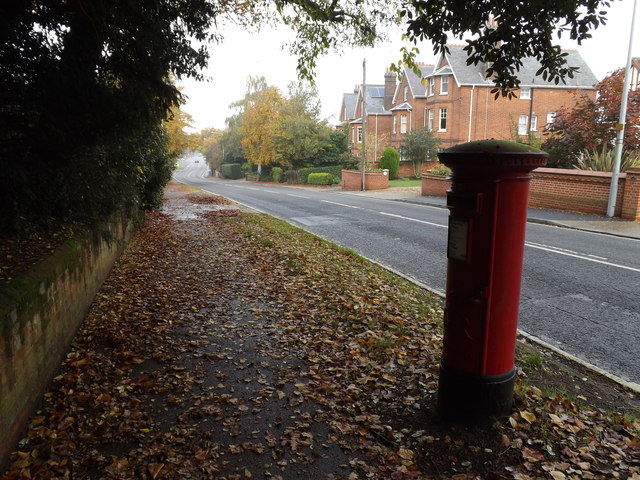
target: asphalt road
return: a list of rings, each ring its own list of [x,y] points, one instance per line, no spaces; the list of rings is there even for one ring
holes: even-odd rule
[[[623,379],[640,384],[640,241],[605,235],[532,223],[528,222],[521,294],[519,326],[522,330]],[[200,156],[194,155],[183,160],[175,178],[283,219],[413,278],[439,291],[445,291],[447,227],[448,209],[349,194],[338,190],[317,190],[208,178],[206,165]]]

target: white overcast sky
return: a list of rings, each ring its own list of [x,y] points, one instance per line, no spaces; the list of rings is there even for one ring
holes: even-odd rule
[[[285,27],[278,29],[266,29],[258,33],[249,33],[243,28],[231,27],[222,31],[225,37],[223,43],[210,47],[211,57],[208,69],[204,72],[209,78],[209,82],[182,81],[181,85],[188,99],[182,109],[193,116],[195,130],[210,127],[225,129],[225,119],[233,113],[228,105],[244,96],[247,76],[265,76],[269,85],[275,85],[285,93],[290,81],[297,81],[296,58],[281,48],[292,36]],[[318,60],[316,72],[316,82],[322,106],[322,116],[335,124],[344,93],[353,91],[354,86],[362,82],[362,61],[367,58],[367,83],[383,83],[383,75],[389,65],[400,58],[400,42],[380,44],[374,48],[351,50],[341,55],[332,53]],[[615,69],[625,67],[628,51],[634,0],[612,1],[608,16],[608,23],[592,32],[593,37],[579,46],[564,39],[561,44],[565,48],[577,49],[599,80]],[[632,49],[632,56],[640,56],[640,4],[636,10],[635,34]],[[429,63],[435,60],[430,44],[417,45],[421,53],[418,57],[418,61]],[[453,39],[449,43],[464,44]]]

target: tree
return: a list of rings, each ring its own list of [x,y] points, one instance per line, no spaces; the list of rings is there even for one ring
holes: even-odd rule
[[[301,113],[287,115],[281,118],[278,128],[279,133],[273,138],[273,145],[276,150],[279,163],[284,166],[288,166],[296,169],[314,166],[324,150],[330,146],[329,137],[326,126],[314,118],[301,112]]]
[[[314,163],[315,166],[343,165],[344,154],[348,151],[348,136],[341,130],[336,130],[329,127],[325,127],[324,130],[326,133],[327,141],[327,145],[320,154]]]
[[[274,139],[281,134],[280,117],[284,100],[277,87],[268,87],[263,90],[254,93],[249,103],[244,109],[241,131],[242,136],[241,144],[247,159],[250,163],[257,166],[278,164],[279,156],[275,148]]]
[[[196,149],[198,147],[199,139],[184,130],[193,126],[193,120],[191,115],[184,111],[179,107],[171,107],[169,110],[169,118],[162,123],[168,135],[168,148],[171,155],[176,158],[185,151]]]
[[[432,131],[427,128],[423,128],[418,130],[413,130],[407,134],[402,147],[402,152],[404,156],[414,163],[414,173],[417,178],[421,175],[423,162],[427,161],[431,161],[436,158],[440,141],[434,137]]]
[[[519,85],[517,73],[524,57],[533,57],[540,60],[542,76],[558,83],[573,75],[574,69],[567,67],[565,57],[555,39],[555,32],[566,35],[580,43],[591,36],[589,31],[606,22],[606,10],[610,5],[609,0],[580,0],[576,2],[556,2],[548,0],[532,2],[488,0],[481,2],[454,2],[447,0],[400,0],[393,2],[378,0],[359,2],[337,1],[322,3],[311,0],[275,1],[284,22],[292,26],[299,36],[290,49],[299,56],[298,70],[302,77],[311,78],[316,57],[330,49],[337,49],[349,45],[371,45],[382,36],[380,31],[389,31],[389,24],[395,24],[404,30],[404,38],[415,44],[419,41],[432,40],[435,53],[446,51],[447,36],[451,34],[460,39],[467,33],[473,34],[473,40],[465,40],[470,63],[485,63],[489,65],[487,75],[494,80],[497,94],[511,95]],[[402,60],[393,69],[401,74],[403,63],[411,66],[419,74],[415,59],[420,50],[414,47],[401,49]],[[352,32],[346,39],[344,32]]]
[[[600,153],[607,149],[611,150],[615,142],[617,133],[616,126],[618,122],[624,76],[624,69],[619,69],[603,79],[597,86],[598,95],[595,101],[586,96],[580,97],[573,108],[560,110],[555,117],[555,121],[548,126],[545,131],[547,139],[541,147],[550,154],[549,165],[567,168],[576,163],[585,151]],[[640,90],[629,93],[627,108],[626,125],[623,145],[625,150],[631,154],[640,154],[640,130],[634,126],[640,125]]]
[[[50,2],[38,0],[4,2],[0,16],[0,140],[2,151],[0,189],[0,229],[29,216],[93,216],[103,210],[102,206],[140,201],[141,191],[128,188],[137,183],[125,174],[132,153],[154,135],[171,108],[179,105],[181,94],[171,81],[189,77],[199,78],[208,58],[207,44],[221,40],[214,27],[227,20],[253,27],[269,21],[291,25],[298,36],[290,46],[298,58],[298,72],[302,78],[312,79],[317,57],[331,49],[339,50],[353,45],[372,45],[394,26],[401,28],[409,41],[433,40],[436,51],[446,51],[447,31],[459,36],[470,31],[475,37],[467,42],[470,63],[487,62],[491,65],[488,73],[505,95],[518,85],[515,73],[523,57],[534,56],[542,62],[542,74],[557,81],[573,73],[563,63],[561,49],[553,44],[553,32],[556,27],[578,41],[589,37],[589,30],[604,21],[602,9],[609,6],[608,0],[580,0],[576,2],[532,2],[488,0],[484,2],[453,2],[442,0],[338,0],[319,2],[315,0],[267,0],[260,2],[229,0],[223,2],[162,0],[139,2],[107,0]],[[133,196],[125,197],[114,191],[110,199],[99,183],[104,175],[110,185],[118,181],[134,183],[122,187]],[[415,67],[416,48],[402,50],[402,62]],[[497,20],[496,28],[484,28],[491,17]],[[121,151],[125,144],[133,151]],[[93,182],[93,188],[80,187]]]

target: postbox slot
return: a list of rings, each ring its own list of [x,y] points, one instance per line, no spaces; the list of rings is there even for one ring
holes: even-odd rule
[[[447,207],[463,210],[476,213],[480,211],[480,203],[481,195],[480,193],[470,194],[461,194],[449,193],[447,197]]]

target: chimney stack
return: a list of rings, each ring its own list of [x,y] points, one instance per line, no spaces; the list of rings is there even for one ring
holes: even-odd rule
[[[392,106],[393,98],[396,88],[396,74],[392,72],[387,71],[384,76],[385,81],[384,86],[384,110],[390,110]]]

